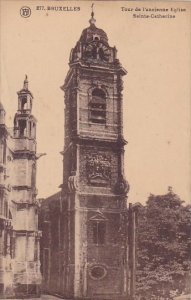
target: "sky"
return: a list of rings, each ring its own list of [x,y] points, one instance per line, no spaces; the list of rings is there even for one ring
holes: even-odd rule
[[[129,201],[133,203],[138,202],[144,203],[150,194],[166,194],[168,186],[172,186],[175,193],[188,203],[190,199],[191,183],[190,138],[191,55],[191,3],[181,2],[159,2],[95,1],[94,8],[97,28],[101,28],[107,33],[110,46],[116,46],[119,60],[128,72],[124,79],[123,99],[124,103],[124,136],[128,143],[125,149],[125,174],[130,186]],[[47,197],[59,190],[58,186],[62,183],[62,157],[59,153],[63,150],[64,142],[64,94],[60,88],[63,84],[69,68],[68,64],[70,52],[80,37],[82,30],[89,26],[91,7],[90,1],[22,1],[0,0],[1,7],[0,68],[1,101],[6,109],[7,126],[12,128],[14,115],[17,109],[17,91],[22,88],[25,74],[28,75],[30,89],[34,96],[33,113],[38,120],[37,131],[38,153],[46,152],[46,156],[41,157],[38,161],[37,181],[38,197],[43,198]],[[136,8],[141,9],[141,14],[145,13],[145,8],[168,8],[170,14],[174,14],[176,18],[133,18]],[[36,10],[36,6],[42,6],[80,7],[79,11]],[[27,5],[31,10],[31,16],[27,18],[20,17],[20,8]],[[133,9],[133,11],[122,11],[122,7]],[[176,13],[172,12],[177,9]]]

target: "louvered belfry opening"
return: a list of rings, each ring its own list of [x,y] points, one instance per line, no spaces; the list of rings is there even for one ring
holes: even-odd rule
[[[92,98],[90,102],[90,121],[94,123],[106,124],[106,96],[105,92],[102,89],[96,88],[92,91]]]

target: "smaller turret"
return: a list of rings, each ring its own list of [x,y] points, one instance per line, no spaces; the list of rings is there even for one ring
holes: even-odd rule
[[[28,88],[28,78],[26,74],[23,86],[23,87],[18,93],[17,91],[18,97],[18,109],[14,119],[14,133],[15,137],[22,138],[27,138],[25,137],[31,138],[35,138],[36,132],[36,121],[34,117],[32,115],[32,106],[33,96],[29,89]]]
[[[18,97],[18,111],[20,111],[22,113],[31,113],[32,109],[32,104],[33,96],[31,92],[29,91],[28,86],[28,79],[27,75],[25,75],[25,79],[23,84],[23,88],[18,92],[17,91]]]

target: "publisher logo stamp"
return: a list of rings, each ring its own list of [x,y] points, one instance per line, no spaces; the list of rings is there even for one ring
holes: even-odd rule
[[[31,13],[31,9],[29,7],[25,6],[24,6],[22,7],[21,7],[20,11],[20,15],[25,18],[26,18],[30,17]]]

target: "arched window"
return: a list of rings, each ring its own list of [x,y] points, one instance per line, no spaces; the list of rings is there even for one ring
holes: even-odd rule
[[[12,215],[10,209],[9,211],[9,219],[11,220],[12,219]]]
[[[4,205],[4,215],[7,219],[8,215],[8,204],[7,200],[5,200]]]
[[[22,119],[18,121],[19,128],[19,132],[20,136],[25,136],[26,132],[26,120],[24,119]]]
[[[34,162],[32,165],[31,180],[31,185],[34,190],[36,186],[36,166]]]
[[[27,97],[23,97],[21,100],[21,110],[26,110],[27,108]]]
[[[92,98],[89,105],[90,113],[90,121],[94,123],[106,124],[106,96],[105,92],[102,89],[96,88],[92,91]]]

